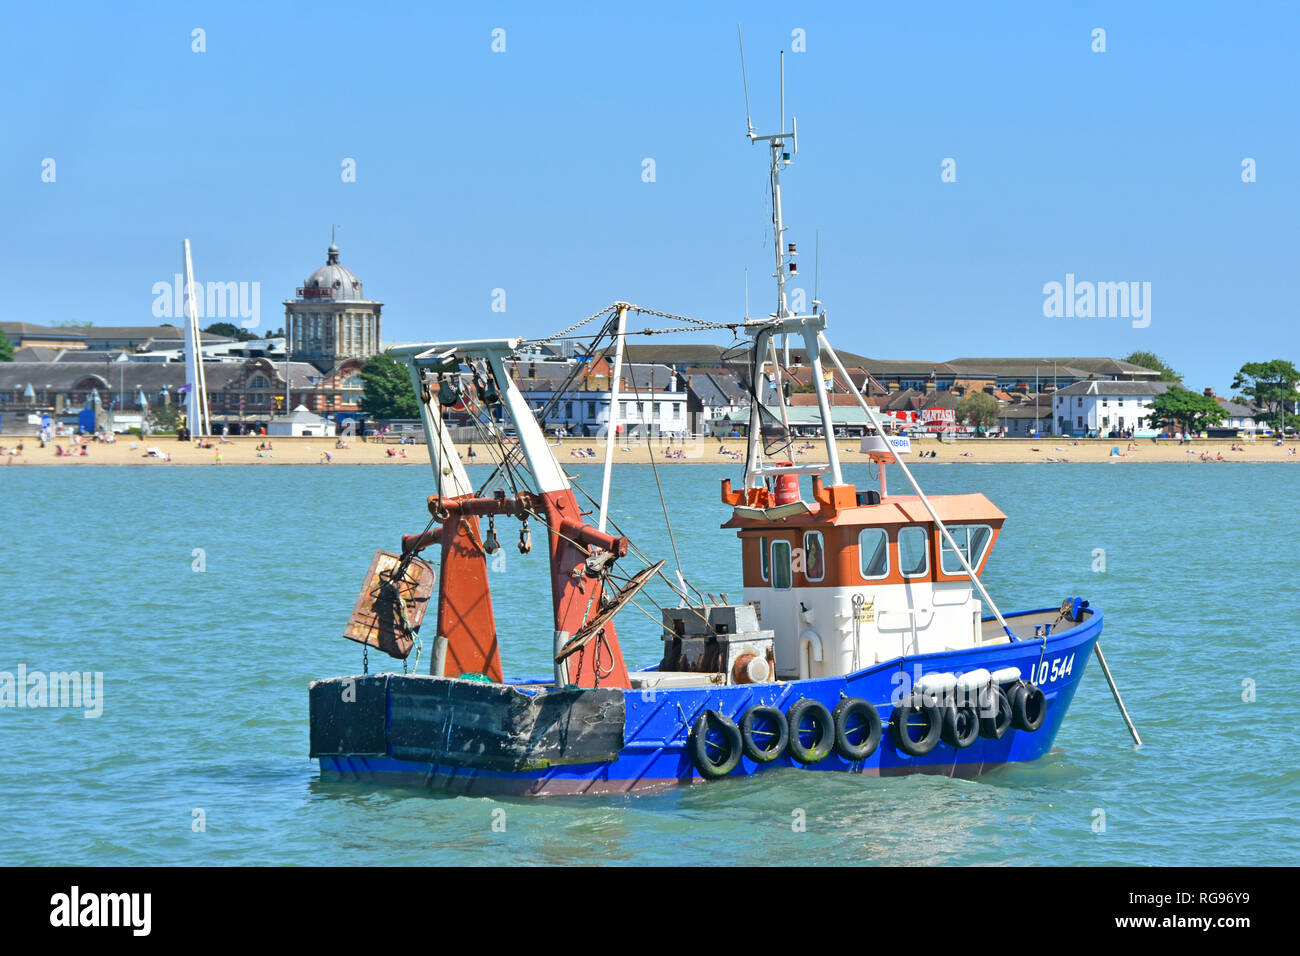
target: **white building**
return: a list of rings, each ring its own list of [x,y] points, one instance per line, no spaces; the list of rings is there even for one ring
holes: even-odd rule
[[[664,435],[686,433],[688,429],[687,394],[672,388],[663,390],[620,390],[617,423],[622,433]],[[606,433],[610,417],[611,391],[570,391],[546,417],[544,425],[548,432],[561,427],[571,436],[594,436]],[[549,391],[533,390],[524,394],[541,421],[540,413],[553,396]]]
[[[1263,429],[1256,419],[1256,413],[1248,407],[1240,404],[1228,401],[1220,401],[1226,417],[1218,427],[1229,429],[1248,434],[1252,434]]]
[[[727,371],[711,369],[685,373],[686,387],[691,398],[692,411],[691,432],[703,435],[730,434],[736,430],[735,423],[742,422],[748,425],[750,400],[747,392],[734,375]]]
[[[1124,433],[1132,432],[1133,437],[1152,437],[1160,433],[1160,429],[1152,425],[1150,407],[1155,397],[1165,392],[1174,383],[1158,382],[1088,380],[1075,383],[1053,394],[1055,433],[1078,437],[1106,437],[1113,431]]]
[[[268,436],[289,437],[335,437],[335,423],[311,411],[304,405],[299,404],[290,415],[277,416],[271,419],[266,427]]]
[[[594,437],[607,432],[612,398],[608,359],[600,359],[580,374],[544,419],[541,414],[573,369],[573,363],[566,362],[522,360],[512,363],[512,372],[521,392],[546,430],[552,432],[561,427],[570,436]],[[624,434],[685,434],[689,431],[688,393],[680,388],[677,374],[669,366],[625,363],[619,393],[618,425]]]

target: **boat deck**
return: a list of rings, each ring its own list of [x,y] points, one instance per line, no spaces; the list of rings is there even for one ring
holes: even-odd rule
[[[665,688],[699,686],[711,684],[726,685],[726,676],[718,673],[672,672],[649,669],[629,672],[631,686],[635,689],[658,687]],[[1035,640],[1034,630],[1035,626],[1054,624],[1054,629],[1074,627],[1076,623],[1068,620],[1058,622],[1059,610],[1054,609],[1016,615],[1007,620],[1017,638],[1028,641]],[[981,622],[981,645],[999,645],[1008,644],[1009,640],[995,617]],[[553,682],[544,678],[522,678],[507,682],[520,686],[549,689],[554,686]],[[1085,611],[1084,620],[1091,616],[1091,611]]]
[[[1059,610],[1049,610],[1019,615],[1008,619],[1008,623],[1015,635],[1023,640],[1033,640],[1035,625],[1055,624],[1054,630],[1062,627],[1067,628],[1075,626],[1075,622],[1065,619],[1058,624]],[[1008,644],[1010,642],[996,618],[982,621],[981,632],[981,644]],[[1084,618],[1090,617],[1090,612],[1085,611]]]

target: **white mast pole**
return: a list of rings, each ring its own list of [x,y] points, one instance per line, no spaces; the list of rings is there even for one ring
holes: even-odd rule
[[[210,412],[206,387],[206,369],[203,361],[202,344],[202,332],[199,326],[197,314],[197,306],[194,307],[194,314],[197,370],[200,388],[200,399],[202,435],[206,437],[211,435],[212,430]],[[193,283],[192,267],[192,262],[190,279]],[[199,288],[195,285],[196,295]]]
[[[292,415],[291,394],[291,366],[290,362],[291,352],[292,330],[293,323],[291,311],[286,306],[286,312],[284,328],[285,338],[285,393],[284,412],[286,416]]]
[[[750,420],[747,438],[747,449],[745,475],[745,484],[746,488],[759,486],[763,481],[759,472],[759,461],[761,453],[761,410],[763,386],[760,381],[764,364],[763,353],[770,348],[774,350],[772,334],[768,329],[761,329],[755,337],[755,345],[752,355]]]
[[[206,389],[200,352],[201,338],[199,331],[195,297],[198,293],[194,280],[190,239],[186,238],[183,242],[183,262],[185,274],[184,300],[187,314],[186,337],[187,367],[187,378],[191,386],[187,399],[187,419],[191,438],[205,436],[208,430],[206,426]]]
[[[775,239],[777,266],[778,298],[777,319],[783,319],[787,313],[785,289],[783,237],[784,231],[779,178],[779,171],[783,142],[779,139],[771,140]],[[784,50],[780,54],[780,120],[778,129],[784,134]],[[784,332],[782,337],[784,349],[784,365],[788,368],[790,364],[790,355],[789,332]],[[781,400],[784,406],[784,395]]]
[[[628,303],[621,302],[617,304],[618,312],[615,345],[615,354],[610,386],[610,407],[607,417],[605,455],[599,511],[598,530],[603,533],[606,529],[611,480],[614,447],[617,440],[617,429],[621,378],[624,349]]]
[[[835,437],[831,402],[823,375],[819,344],[823,336],[820,331],[813,335],[806,328],[803,337],[818,401],[819,408],[823,421],[824,435],[833,486],[843,485],[843,481],[838,448]]]
[[[793,438],[790,433],[787,407],[785,403],[784,386],[782,368],[774,338],[770,340],[769,352],[773,370],[773,378],[778,406],[781,411],[782,426],[785,430],[788,445],[793,443]],[[788,332],[784,337],[786,344],[786,354],[788,362]]]

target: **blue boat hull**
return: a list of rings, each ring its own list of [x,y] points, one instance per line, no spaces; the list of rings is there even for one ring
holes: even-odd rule
[[[819,772],[845,772],[884,776],[924,773],[971,778],[1003,764],[1036,760],[1050,750],[1102,630],[1102,614],[1095,609],[1084,621],[1045,637],[963,650],[899,658],[844,676],[799,680],[772,684],[625,690],[624,744],[616,760],[509,772],[406,761],[387,756],[320,756],[321,778],[421,786],[462,794],[521,795],[608,794],[646,791],[703,780],[689,755],[688,738],[695,719],[706,710],[712,709],[738,722],[749,707],[765,703],[785,711],[800,698],[812,698],[833,709],[843,697],[859,697],[874,703],[885,726],[879,746],[866,760],[851,762],[835,752],[814,765],[803,765],[785,753],[770,763],[759,763],[744,755],[729,776],[742,776],[785,769]],[[923,673],[961,673],[981,668],[992,671],[1013,666],[1043,690],[1047,707],[1042,725],[1033,732],[1011,729],[999,739],[981,737],[962,750],[941,742],[925,756],[911,757],[896,747],[888,725],[895,698]],[[1040,610],[1007,615],[1007,619],[1045,612]],[[526,691],[528,682],[513,682]]]

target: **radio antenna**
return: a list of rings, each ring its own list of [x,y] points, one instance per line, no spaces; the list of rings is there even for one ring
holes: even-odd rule
[[[747,134],[752,140],[755,132],[755,128],[752,122],[747,86],[747,80],[743,52],[743,36],[739,22],[737,26],[742,72],[742,83],[744,90],[745,101],[746,105],[747,127]]]
[[[815,232],[815,247],[814,270],[814,298],[813,300],[814,310],[820,305],[820,301],[818,293],[819,287],[819,228]]]

